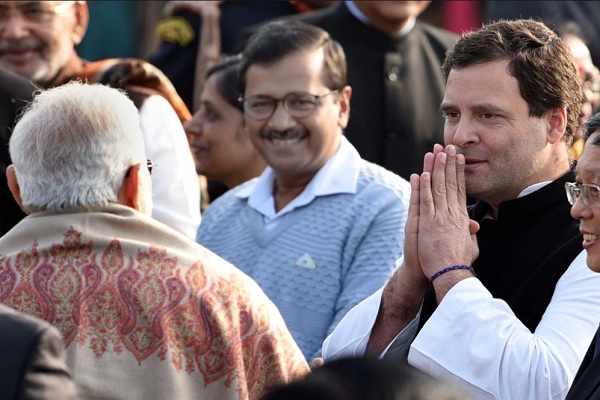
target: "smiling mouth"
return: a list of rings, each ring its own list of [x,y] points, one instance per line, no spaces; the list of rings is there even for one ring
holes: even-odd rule
[[[261,137],[271,141],[275,144],[282,145],[289,145],[297,143],[308,136],[308,131],[304,129],[290,129],[292,130],[280,131],[270,130],[261,132]]]
[[[598,236],[593,234],[583,234],[583,239],[587,241],[593,241],[598,239]]]

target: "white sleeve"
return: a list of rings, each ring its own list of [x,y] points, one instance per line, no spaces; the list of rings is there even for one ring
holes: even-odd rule
[[[377,291],[352,308],[342,319],[331,334],[325,340],[322,347],[322,355],[325,360],[332,360],[344,357],[358,357],[364,355],[370,336],[378,314],[382,296],[385,285]],[[410,344],[416,333],[420,316],[420,310],[417,315],[387,346],[381,354],[380,358],[386,357],[398,359],[405,359],[408,353]],[[395,269],[399,268],[403,261],[403,256],[396,260]]]
[[[409,363],[439,379],[455,382],[469,390],[479,399],[561,399],[565,397],[600,321],[600,275],[588,269],[586,262],[586,253],[584,250],[572,263],[557,283],[553,296],[536,330],[532,333],[521,323],[503,300],[493,298],[477,278],[468,278],[455,285],[447,294],[414,340],[409,355]]]
[[[184,129],[176,113],[168,101],[159,95],[153,95],[145,100],[140,110],[141,127],[144,137],[147,158],[157,165],[152,174],[153,196],[153,206],[152,217],[178,231],[195,241],[197,231],[200,221],[200,194],[199,179],[195,169],[194,161]]]
[[[369,337],[377,316],[383,291],[383,287],[365,299],[355,306],[343,317],[334,330],[325,340],[322,347],[322,355],[325,360],[332,360],[343,357],[355,357],[362,356],[365,352]]]

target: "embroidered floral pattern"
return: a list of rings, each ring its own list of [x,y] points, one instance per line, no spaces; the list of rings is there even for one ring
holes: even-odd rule
[[[14,259],[0,254],[0,302],[48,321],[57,327],[64,336],[66,345],[88,346],[100,360],[106,352],[131,353],[139,363],[152,356],[173,364],[178,371],[200,372],[206,385],[222,379],[228,387],[235,384],[240,398],[258,398],[270,386],[289,380],[303,370],[295,349],[279,341],[289,333],[265,328],[271,325],[266,305],[254,303],[239,276],[208,276],[200,260],[186,270],[179,267],[177,258],[169,257],[166,249],[155,246],[138,250],[135,257],[124,255],[121,242],[113,239],[104,249],[98,249],[96,243],[82,241],[82,233],[71,228],[65,235],[62,243],[52,245],[48,251],[39,251],[37,241],[30,248],[19,252]],[[287,366],[282,364],[282,360],[289,361]]]

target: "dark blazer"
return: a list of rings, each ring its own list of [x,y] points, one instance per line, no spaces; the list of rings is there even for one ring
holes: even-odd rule
[[[21,110],[31,99],[36,87],[29,80],[0,67],[0,236],[2,236],[22,219],[26,216],[15,201],[7,186],[6,175],[6,169],[11,163],[8,147],[8,144],[16,118]]]
[[[75,386],[69,374],[66,362],[66,357],[61,335],[52,325],[40,320],[17,312],[5,306],[0,303],[0,400],[9,400],[44,399],[53,400],[58,399],[65,400],[76,399]]]
[[[594,338],[583,360],[579,370],[577,373],[570,390],[565,400],[600,400],[600,356],[594,359],[593,357],[596,344],[596,338]]]

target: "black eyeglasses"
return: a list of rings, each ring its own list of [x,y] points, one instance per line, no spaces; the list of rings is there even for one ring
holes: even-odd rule
[[[296,92],[290,93],[282,98],[278,99],[265,95],[254,95],[237,98],[243,104],[244,112],[250,117],[257,120],[265,120],[271,117],[275,111],[279,102],[282,102],[285,110],[291,117],[300,118],[306,117],[312,113],[316,108],[318,104],[318,100],[332,94],[337,94],[340,90],[334,90],[321,95],[316,95],[304,92]]]
[[[600,205],[600,186],[593,184],[584,184],[577,182],[574,183],[568,182],[564,184],[568,200],[571,205],[574,205],[578,198],[581,196],[584,203],[587,207],[592,207]]]
[[[158,165],[154,163],[149,159],[147,159],[147,168],[149,172],[150,176],[151,175],[154,168],[155,167]],[[125,176],[128,177],[130,176],[131,167],[129,167],[127,171]]]
[[[147,159],[147,167],[150,175],[151,173],[152,175],[153,168],[156,167],[157,164],[154,164],[151,160]]]

